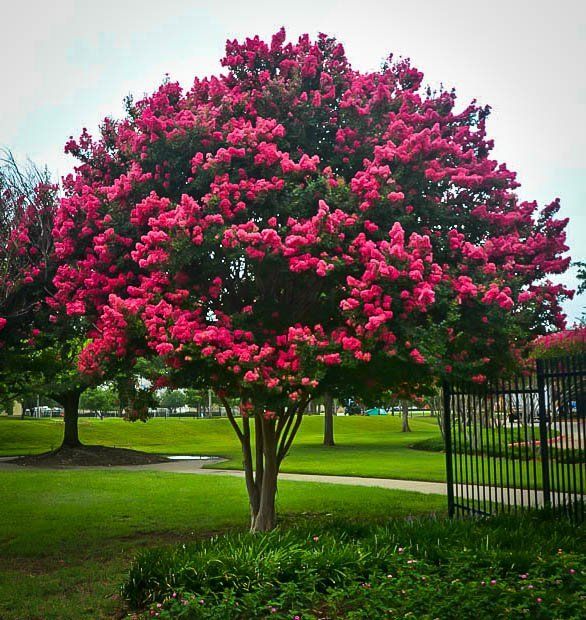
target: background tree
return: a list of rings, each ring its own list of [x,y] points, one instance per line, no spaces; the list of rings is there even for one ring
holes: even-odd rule
[[[335,445],[334,432],[335,400],[330,392],[325,392],[323,397],[324,403],[324,438],[323,445],[331,447]]]
[[[80,447],[78,420],[80,397],[91,384],[91,378],[78,370],[78,357],[85,341],[83,333],[84,329],[77,319],[68,324],[52,325],[46,332],[40,329],[46,325],[43,318],[44,312],[39,311],[34,320],[34,331],[39,333],[21,347],[18,358],[13,358],[14,366],[7,375],[12,384],[21,385],[21,390],[45,395],[59,404],[63,409],[64,428],[61,449]],[[26,384],[17,383],[13,376],[20,371],[26,378]]]
[[[80,408],[98,414],[102,415],[107,412],[116,411],[119,407],[119,399],[117,391],[113,385],[107,384],[98,387],[87,389],[82,395],[80,399]]]
[[[339,42],[321,34],[315,42],[305,35],[296,43],[286,43],[283,29],[268,44],[258,38],[228,42],[223,63],[228,75],[196,81],[186,94],[177,83],[165,82],[152,96],[128,104],[124,121],[105,120],[97,141],[86,133],[66,146],[81,162],[68,180],[55,228],[60,267],[54,282],[69,313],[89,316],[97,324],[81,362],[86,373],[99,375],[110,358],[149,351],[165,360],[173,385],[198,388],[213,386],[241,443],[253,531],[274,527],[277,474],[298,430],[307,404],[322,391],[327,371],[339,385],[416,394],[436,376],[455,375],[478,382],[513,365],[529,334],[564,322],[559,303],[566,289],[545,279],[566,269],[564,221],[556,220],[557,201],[540,211],[535,203],[518,201],[515,174],[489,157],[492,145],[484,130],[489,110],[473,103],[456,112],[456,94],[422,88],[422,74],[405,61],[390,58],[379,72],[362,73],[352,69]],[[241,399],[242,423],[237,422],[228,397]]]
[[[586,292],[586,262],[577,261],[574,264],[578,269],[577,277],[579,281],[579,285],[577,289],[577,294],[582,294]]]
[[[401,432],[411,432],[411,429],[409,425],[409,410],[410,412],[409,402],[406,400],[401,400]]]
[[[46,288],[54,275],[51,271],[49,259],[53,249],[52,224],[56,203],[57,187],[51,183],[50,175],[46,169],[42,170],[30,161],[21,168],[10,151],[0,149],[0,346],[3,350],[0,365],[0,370],[10,367],[10,354],[18,350],[22,340],[31,337],[31,322],[42,301]]]
[[[52,313],[54,286],[52,281],[57,269],[52,231],[58,200],[58,187],[52,183],[48,169],[41,169],[31,162],[20,167],[10,151],[4,151],[0,163],[0,349],[0,393],[4,398],[21,399],[31,392],[51,398],[64,408],[64,433],[62,447],[79,447],[78,418],[79,396],[90,383],[89,376],[78,371],[78,355],[85,342],[85,320],[78,317],[58,316]]]
[[[187,398],[185,394],[182,390],[174,390],[166,389],[161,395],[159,401],[160,406],[164,408],[168,409],[170,414],[174,414],[176,410],[184,406],[187,402]]]
[[[428,408],[432,417],[436,417],[442,438],[445,439],[445,433],[443,411],[443,392],[439,385],[435,384],[429,394],[424,397],[424,403],[426,408]]]
[[[532,344],[532,353],[533,357],[542,359],[568,356],[586,353],[586,327],[582,326],[577,326],[573,328],[550,333],[536,338]]]
[[[207,390],[201,389],[188,388],[183,390],[186,398],[185,404],[189,407],[196,410],[200,416],[206,405],[207,397]]]
[[[576,291],[577,294],[581,294],[586,293],[586,262],[581,262],[579,261],[574,263],[574,266],[578,267],[578,271],[577,276],[579,282],[578,287]],[[583,308],[582,314],[579,320],[579,322],[582,326],[586,326],[586,308]]]

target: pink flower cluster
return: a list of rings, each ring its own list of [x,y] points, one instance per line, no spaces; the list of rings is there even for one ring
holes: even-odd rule
[[[536,338],[532,343],[533,353],[535,357],[554,357],[586,352],[586,327],[579,326],[574,328],[551,333]]]
[[[30,318],[42,303],[42,297],[50,279],[48,275],[50,268],[48,264],[52,255],[53,241],[51,230],[51,224],[56,206],[55,196],[57,187],[48,183],[39,183],[26,194],[17,192],[9,183],[3,184],[4,178],[0,173],[0,266],[0,332],[4,332],[0,338],[0,349],[10,340],[17,345],[30,334],[26,317]]]
[[[223,63],[229,74],[199,81],[186,93],[172,82],[135,104],[132,116],[118,122],[106,120],[99,141],[84,134],[66,147],[83,162],[65,181],[66,191],[55,222],[56,251],[62,262],[55,279],[57,300],[70,316],[86,312],[97,324],[82,360],[83,370],[94,373],[110,359],[145,346],[176,369],[202,364],[221,384],[244,393],[258,392],[295,400],[316,387],[331,367],[354,367],[393,358],[419,378],[434,371],[451,373],[473,366],[474,381],[485,381],[487,369],[498,363],[490,348],[507,349],[515,316],[548,316],[551,324],[563,324],[559,303],[566,290],[543,279],[566,269],[564,221],[555,219],[557,201],[540,213],[534,203],[518,202],[515,175],[489,157],[491,142],[485,137],[486,110],[473,104],[456,113],[453,93],[430,94],[421,88],[422,74],[402,60],[374,73],[353,71],[340,44],[322,34],[315,42],[305,35],[296,43],[286,43],[283,30],[268,43],[257,38],[228,42]],[[378,373],[373,380],[391,382],[394,378]]]

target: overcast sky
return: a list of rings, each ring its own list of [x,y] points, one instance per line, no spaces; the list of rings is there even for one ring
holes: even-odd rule
[[[2,85],[0,89],[0,145],[10,147],[20,160],[28,156],[60,176],[70,171],[73,162],[62,153],[68,135],[77,136],[85,125],[92,131],[105,116],[121,117],[123,99],[129,92],[139,96],[154,89],[166,73],[189,88],[194,77],[218,72],[225,40],[259,34],[267,38],[284,24],[290,37],[321,32],[338,37],[355,69],[377,69],[389,52],[410,57],[429,83],[456,87],[462,105],[473,98],[494,108],[488,128],[496,143],[495,156],[517,172],[522,186],[519,195],[545,203],[558,196],[562,199],[562,216],[570,218],[568,233],[571,256],[577,260],[586,260],[586,71],[586,2],[577,0],[492,0],[488,2],[419,0],[415,2],[391,0],[295,0],[291,2],[264,1],[112,0],[31,0],[19,3],[2,0],[0,15],[0,56],[2,60]],[[585,295],[565,305],[570,320],[578,317],[586,305]],[[562,280],[575,286],[572,272]]]

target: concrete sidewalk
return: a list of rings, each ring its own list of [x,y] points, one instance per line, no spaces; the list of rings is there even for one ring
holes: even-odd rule
[[[446,482],[436,482],[366,477],[312,474],[280,473],[278,478],[282,480],[381,488],[392,490],[399,490],[429,494],[448,495],[448,490]],[[484,486],[472,484],[455,483],[454,488],[456,497],[464,500],[466,504],[475,506],[480,510],[492,503],[530,507],[544,506],[543,491],[534,489],[528,490],[491,486]],[[245,473],[240,470],[230,470],[211,468],[202,468],[203,462],[176,461],[176,462],[139,466],[144,469],[181,473],[205,475],[219,475],[243,478]],[[557,494],[554,500],[556,504],[571,501],[575,498],[571,493]]]
[[[367,477],[292,473],[279,473],[280,480],[382,488],[386,489],[408,491],[429,494],[448,495],[446,482],[435,482]],[[489,486],[468,485],[456,483],[455,490],[456,497],[465,498],[466,504],[477,504],[479,509],[484,504],[494,502],[506,505],[531,506],[543,506],[544,500],[542,490],[526,490]],[[140,465],[113,466],[106,469],[131,471],[139,470],[186,474],[227,476],[245,478],[242,470],[207,468],[202,466],[224,462],[224,458],[211,458],[206,460],[178,460],[161,463]],[[0,458],[0,470],[22,470],[23,467],[10,462],[14,457]],[[555,502],[560,503],[577,499],[570,493],[556,495]],[[79,470],[104,469],[104,467],[93,467],[87,466],[67,468]],[[54,468],[62,471],[66,468]],[[34,468],[25,468],[29,471]]]
[[[354,486],[377,487],[389,489],[412,491],[428,494],[447,494],[445,483],[365,477],[310,474],[280,473],[278,479],[283,480],[347,485]],[[116,466],[106,467],[111,470],[136,471],[156,471],[172,473],[227,476],[243,478],[245,473],[241,470],[208,468],[202,466],[224,462],[223,458],[212,458],[214,459],[193,461],[189,460],[178,460],[153,464]],[[11,462],[15,457],[0,457],[0,471],[45,470],[89,470],[104,469],[105,467],[95,466],[81,466],[64,468],[24,467]]]
[[[378,487],[388,489],[404,490],[430,494],[447,494],[445,483],[367,477],[309,474],[286,473],[282,472],[278,474],[280,480],[348,485],[353,486]],[[181,461],[135,466],[123,466],[116,469],[132,470],[136,469],[168,472],[173,473],[228,476],[244,478],[244,474],[242,470],[206,468],[202,466],[225,461],[223,458],[205,461]]]

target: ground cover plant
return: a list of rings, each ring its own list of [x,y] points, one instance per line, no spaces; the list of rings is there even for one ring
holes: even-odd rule
[[[123,595],[134,609],[148,608],[141,617],[212,619],[276,618],[283,619],[370,618],[581,618],[586,605],[586,542],[583,529],[541,514],[518,518],[508,517],[453,522],[442,518],[395,519],[382,525],[339,523],[303,525],[258,536],[236,533],[184,546],[150,550],[138,555],[123,584]]]
[[[92,620],[117,617],[122,607],[118,589],[133,557],[146,548],[158,545],[191,541],[227,530],[244,530],[248,519],[245,490],[240,480],[228,477],[183,475],[156,472],[99,470],[47,472],[20,470],[0,473],[0,496],[2,508],[2,526],[0,530],[0,617],[6,620],[40,619],[47,620]],[[402,517],[445,512],[445,497],[333,485],[283,482],[279,485],[278,506],[285,526],[311,517],[319,521],[332,519],[378,521],[393,516]]]

